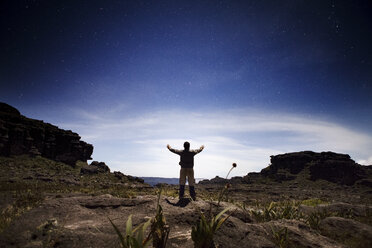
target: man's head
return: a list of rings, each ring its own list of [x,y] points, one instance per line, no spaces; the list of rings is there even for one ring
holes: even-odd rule
[[[184,148],[185,150],[189,150],[190,148],[190,143],[186,141],[185,143],[184,141]]]

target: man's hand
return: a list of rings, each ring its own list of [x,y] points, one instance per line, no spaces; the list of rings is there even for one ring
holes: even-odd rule
[[[204,149],[204,145],[203,144],[200,148],[202,151]]]
[[[171,147],[168,143],[167,145],[167,148],[170,149],[171,149]]]

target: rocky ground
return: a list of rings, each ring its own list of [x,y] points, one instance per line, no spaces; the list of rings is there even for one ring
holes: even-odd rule
[[[91,196],[75,194],[46,196],[43,203],[29,211],[16,221],[3,233],[1,241],[7,247],[41,247],[45,246],[58,247],[118,247],[118,239],[108,218],[124,230],[125,222],[130,214],[133,214],[134,226],[139,224],[154,216],[156,205],[156,196],[140,196],[132,199],[126,198],[117,198],[110,195]],[[355,242],[351,237],[361,242],[359,247],[366,247],[371,244],[372,230],[370,226],[351,219],[339,217],[327,217],[321,221],[319,231],[311,229],[307,224],[302,221],[293,219],[283,219],[257,223],[253,220],[247,211],[230,204],[223,204],[224,208],[229,205],[233,208],[232,215],[217,233],[214,241],[221,247],[277,247],[274,233],[287,228],[289,243],[296,247],[345,247],[329,237],[335,237],[339,240],[345,239]],[[197,208],[207,212],[210,206],[208,202],[200,200],[195,202],[190,202],[184,206],[175,206],[177,200],[171,197],[163,197],[161,201],[167,222],[171,228],[169,236],[168,247],[194,247],[191,238],[191,226],[197,223],[199,216]],[[340,209],[356,211],[363,216],[368,209],[363,206],[354,206],[339,204]],[[331,204],[327,208],[336,207]]]
[[[221,206],[217,206],[220,191],[225,187],[225,183],[205,183],[197,186],[199,199],[194,203],[188,198],[178,203],[176,186],[164,185],[160,202],[170,231],[167,247],[193,247],[191,236],[191,228],[199,222],[201,210],[207,217],[211,208],[214,215],[226,207],[232,207],[227,213],[231,215],[214,236],[216,246],[221,247],[372,247],[372,219],[371,190],[368,186],[360,185],[349,186],[332,183],[323,180],[311,181],[298,178],[292,181],[278,182],[274,180],[262,178],[256,182],[247,184],[231,184],[221,199]],[[156,209],[157,189],[142,183],[134,178],[109,172],[101,169],[93,173],[83,169],[92,166],[99,166],[79,163],[74,167],[40,157],[21,156],[0,159],[1,221],[0,247],[119,247],[118,237],[109,221],[109,217],[124,233],[128,216],[133,215],[133,225],[136,226],[155,216]]]

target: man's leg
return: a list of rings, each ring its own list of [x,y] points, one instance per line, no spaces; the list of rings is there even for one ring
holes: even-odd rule
[[[191,198],[195,201],[196,200],[195,183],[194,175],[194,171],[191,167],[189,170],[188,168],[188,176],[189,190]]]
[[[184,197],[184,193],[186,180],[186,172],[184,168],[181,168],[180,172],[179,185],[179,199],[183,198]]]

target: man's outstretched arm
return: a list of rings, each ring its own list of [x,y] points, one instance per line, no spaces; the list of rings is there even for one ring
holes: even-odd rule
[[[170,151],[174,153],[179,154],[183,151],[175,149],[174,149],[168,144],[167,143],[167,147],[169,150]]]
[[[201,152],[202,150],[203,152],[204,146],[203,144],[199,149],[194,150],[194,151],[196,154]]]

